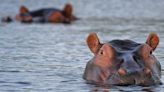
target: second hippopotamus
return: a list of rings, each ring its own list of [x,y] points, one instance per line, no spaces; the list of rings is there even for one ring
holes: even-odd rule
[[[25,6],[21,6],[19,10],[19,12],[14,19],[23,23],[33,23],[31,22],[40,23],[71,23],[73,21],[79,19],[73,15],[73,9],[72,5],[68,3],[69,4],[66,4],[63,10],[58,9],[54,8],[44,8],[36,10],[30,11]],[[8,16],[1,19],[3,20],[1,21],[6,22],[11,22],[13,19],[10,17]]]

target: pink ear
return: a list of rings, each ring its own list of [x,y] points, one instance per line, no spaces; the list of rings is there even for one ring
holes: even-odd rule
[[[24,6],[21,6],[19,10],[20,14],[26,13],[30,11]]]
[[[64,12],[66,17],[68,18],[72,17],[73,8],[71,4],[67,3],[64,8],[63,11]]]
[[[154,51],[159,43],[159,38],[157,34],[155,33],[150,33],[147,39],[146,44],[147,44],[151,47],[152,47]]]
[[[90,49],[93,54],[94,52],[94,56],[95,55],[100,47],[101,44],[100,43],[99,38],[98,38],[96,33],[90,33],[88,37],[87,38],[87,44]]]

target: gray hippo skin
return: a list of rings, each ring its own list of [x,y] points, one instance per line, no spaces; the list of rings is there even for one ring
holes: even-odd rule
[[[148,86],[157,84],[161,84],[160,77],[161,79],[161,66],[159,62],[155,57],[153,54],[159,42],[159,38],[156,33],[150,33],[145,43],[137,43],[133,41],[129,40],[114,40],[110,41],[107,43],[100,43],[99,39],[96,34],[97,33],[90,33],[88,37],[87,38],[87,44],[89,48],[94,55],[94,56],[87,64],[84,73],[83,77],[88,83],[92,83],[104,85],[104,84],[111,85],[135,85]]]

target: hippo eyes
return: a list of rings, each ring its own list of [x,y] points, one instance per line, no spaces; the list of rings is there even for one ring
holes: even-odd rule
[[[100,50],[100,55],[103,55],[104,54],[103,50]]]
[[[150,57],[153,51],[153,50],[150,46],[146,45],[142,45],[144,46],[141,48],[141,54],[144,59],[145,57],[145,59]]]
[[[108,58],[108,59],[113,57],[113,51],[112,47],[108,44],[104,44],[100,49],[98,52],[98,55],[105,57],[103,58]]]

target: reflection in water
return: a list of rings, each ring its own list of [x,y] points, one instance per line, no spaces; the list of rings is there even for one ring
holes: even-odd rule
[[[152,90],[154,90],[154,87],[152,86],[148,87],[136,86],[116,86],[102,85],[104,86],[100,85],[102,86],[98,85],[88,84],[88,85],[91,89],[91,91],[89,92],[111,92],[115,91],[126,92],[133,92],[137,91],[136,92],[140,91],[147,92],[156,92]],[[157,85],[156,87],[158,87]]]
[[[91,91],[89,92],[110,92],[110,87],[106,85],[103,85],[99,86],[101,85],[96,85],[88,84],[89,87],[90,85]]]

